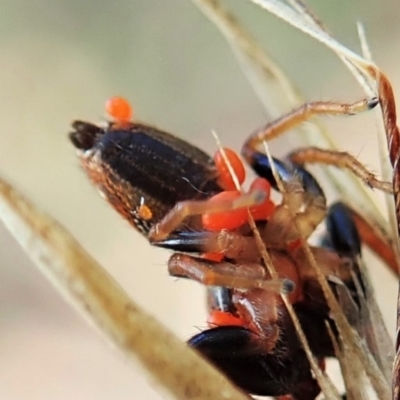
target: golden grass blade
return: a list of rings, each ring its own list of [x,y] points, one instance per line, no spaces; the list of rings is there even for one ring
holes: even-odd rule
[[[0,217],[24,249],[43,272],[63,294],[86,318],[89,322],[97,327],[111,343],[123,351],[125,357],[140,362],[156,382],[175,399],[182,400],[192,399],[201,400],[218,399],[247,400],[247,396],[239,391],[223,376],[152,317],[145,312],[130,299],[113,279],[80,245],[61,225],[49,216],[41,212],[10,185],[0,179]]]

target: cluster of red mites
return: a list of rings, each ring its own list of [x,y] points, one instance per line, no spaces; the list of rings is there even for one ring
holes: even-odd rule
[[[206,214],[202,216],[202,220],[204,228],[211,231],[232,230],[237,229],[248,221],[250,214],[255,221],[262,220],[268,220],[274,211],[275,205],[270,198],[271,187],[269,182],[265,178],[256,177],[250,185],[249,192],[256,191],[264,192],[265,200],[260,204],[255,205],[249,208],[241,208],[220,213]],[[214,156],[214,161],[219,174],[219,184],[224,190],[211,198],[210,201],[227,200],[233,201],[239,198],[243,193],[237,188],[232,176],[236,176],[239,186],[242,185],[245,179],[245,169],[242,161],[236,152],[228,148],[224,148],[216,152]],[[242,319],[228,312],[217,310],[211,311],[207,321],[210,326],[242,326],[245,324]],[[205,258],[215,261],[221,261],[225,255],[218,253],[204,255]]]

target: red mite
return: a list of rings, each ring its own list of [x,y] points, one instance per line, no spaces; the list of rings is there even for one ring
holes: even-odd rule
[[[263,141],[276,136],[313,115],[319,113],[321,105],[325,112],[339,109],[335,103],[311,103],[258,130],[246,140],[241,153],[258,176],[244,192],[241,187],[245,179],[245,169],[239,156],[231,149],[220,149],[212,158],[196,147],[172,135],[147,125],[132,122],[132,109],[125,99],[118,97],[108,100],[107,111],[113,120],[104,127],[76,120],[69,138],[77,149],[84,169],[89,177],[116,210],[155,245],[175,250],[168,263],[169,274],[194,280],[208,286],[209,322],[210,328],[191,338],[188,344],[199,351],[244,390],[254,395],[277,396],[301,400],[314,400],[321,391],[310,370],[309,362],[299,342],[290,318],[281,298],[281,293],[287,293],[315,356],[323,369],[324,358],[336,356],[326,326],[337,332],[313,269],[309,266],[300,239],[309,237],[323,220],[327,228],[317,247],[310,246],[311,252],[335,293],[338,286],[345,287],[353,303],[352,316],[359,315],[359,299],[352,276],[356,275],[361,282],[358,265],[361,254],[361,239],[368,238],[368,244],[378,253],[386,254],[385,261],[392,265],[394,256],[388,247],[371,239],[369,228],[354,211],[342,203],[336,203],[327,208],[324,193],[315,179],[298,163],[311,160],[309,154],[298,152],[287,162],[269,158],[256,149]],[[249,220],[250,216],[254,220],[261,239],[273,262],[278,276],[272,278],[265,266]],[[270,197],[271,189],[278,190],[274,169],[278,175],[284,190],[280,204],[274,204]],[[347,113],[363,110],[360,102],[346,108]],[[378,101],[372,100],[364,103],[364,109],[372,108]],[[313,148],[316,161],[323,161],[319,150]],[[376,185],[370,179],[367,184]]]

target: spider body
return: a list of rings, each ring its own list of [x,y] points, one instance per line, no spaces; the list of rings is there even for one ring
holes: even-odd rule
[[[345,287],[356,314],[358,302],[353,276],[359,276],[357,262],[360,256],[360,237],[349,210],[342,202],[327,208],[324,193],[312,175],[297,163],[272,160],[256,149],[261,142],[292,126],[285,117],[256,132],[245,142],[242,153],[247,162],[258,175],[246,193],[236,189],[226,176],[226,166],[219,161],[226,158],[236,165],[237,156],[226,150],[213,159],[202,151],[183,140],[147,125],[118,119],[104,127],[80,121],[74,122],[70,139],[78,150],[84,170],[110,204],[154,245],[175,250],[168,263],[169,274],[195,280],[207,286],[211,328],[191,338],[188,343],[200,352],[243,389],[252,394],[275,396],[291,395],[294,400],[314,400],[321,390],[310,372],[310,366],[281,296],[288,295],[314,354],[323,366],[324,359],[335,355],[326,324],[336,332],[325,297],[307,258],[302,243],[310,237],[321,222],[326,220],[328,228],[319,246],[310,247],[312,255],[334,291],[339,286]],[[274,204],[269,196],[270,186],[282,191],[281,204]],[[269,253],[275,272],[270,270],[260,250],[259,238],[264,249]],[[292,112],[298,124],[299,110]],[[367,109],[371,107],[371,101],[363,103]],[[355,102],[357,111],[362,107]]]

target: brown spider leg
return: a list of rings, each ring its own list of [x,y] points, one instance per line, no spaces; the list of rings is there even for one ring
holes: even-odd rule
[[[242,195],[235,200],[226,200],[224,199],[216,201],[204,200],[200,201],[190,200],[177,203],[158,224],[154,225],[149,234],[149,240],[152,242],[157,242],[163,240],[181,224],[185,218],[197,215],[217,213],[225,212],[241,208],[253,206],[262,203],[265,199],[266,194],[262,191],[256,190]]]
[[[206,286],[222,286],[227,288],[240,289],[260,289],[278,294],[279,293],[290,293],[293,289],[293,282],[288,279],[266,279],[265,270],[260,264],[254,263],[244,263],[239,265],[225,262],[214,263],[201,258],[194,257],[179,253],[174,253],[168,261],[168,272],[172,276],[188,278],[196,281]]]
[[[379,102],[377,98],[365,99],[351,104],[330,102],[317,102],[307,103],[259,129],[255,132],[247,139],[242,148],[242,155],[250,165],[251,164],[252,156],[256,149],[262,142],[271,140],[292,129],[311,118],[318,115],[353,115],[374,108]],[[307,162],[329,164],[341,168],[347,168],[371,187],[377,188],[389,193],[393,193],[390,183],[380,181],[364,167],[358,162],[356,158],[345,152],[331,151],[311,147],[294,152],[290,156],[291,160],[300,164],[303,164]]]
[[[385,182],[378,180],[374,174],[368,171],[366,167],[361,164],[355,157],[346,152],[333,151],[310,146],[310,147],[301,148],[291,152],[288,156],[289,159],[296,164],[301,165],[308,163],[316,163],[330,165],[343,169],[346,168],[352,172],[357,177],[364,181],[369,187],[378,189],[390,194],[393,194],[393,186],[391,182]]]
[[[262,142],[271,140],[279,136],[287,131],[296,127],[311,118],[318,115],[353,115],[374,108],[379,102],[377,98],[371,99],[363,99],[354,103],[349,104],[345,103],[329,102],[321,102],[323,101],[306,103],[285,115],[259,129],[251,135],[249,137],[244,144],[241,152],[246,159],[247,152],[252,153]]]
[[[393,244],[389,235],[381,230],[380,227],[374,225],[368,221],[355,211],[351,207],[347,206],[352,215],[352,218],[355,223],[362,242],[366,244],[376,255],[384,261],[384,262],[397,277],[400,273],[400,266],[398,265],[396,255],[393,249]]]
[[[271,251],[271,256],[273,263],[280,266],[278,279],[269,279],[262,265],[256,262],[238,262],[232,263],[224,261],[218,263],[180,253],[176,253],[171,256],[168,263],[168,270],[170,275],[180,277],[189,278],[207,286],[222,286],[227,288],[244,290],[261,289],[269,292],[285,294],[289,294],[290,301],[294,302],[301,298],[301,285],[300,278],[296,263],[286,254],[279,251]]]
[[[222,253],[226,258],[244,261],[248,260],[257,261],[258,247],[256,242],[253,237],[245,236],[239,232],[224,230],[217,232],[206,231],[190,232],[189,245],[195,248],[198,253]],[[171,240],[182,245],[174,248],[185,252],[188,250],[184,246],[186,238],[178,234],[176,240],[174,236]],[[162,245],[171,239],[166,239],[166,241],[157,243]],[[189,251],[194,248],[190,247]],[[261,256],[259,258],[261,261]]]

